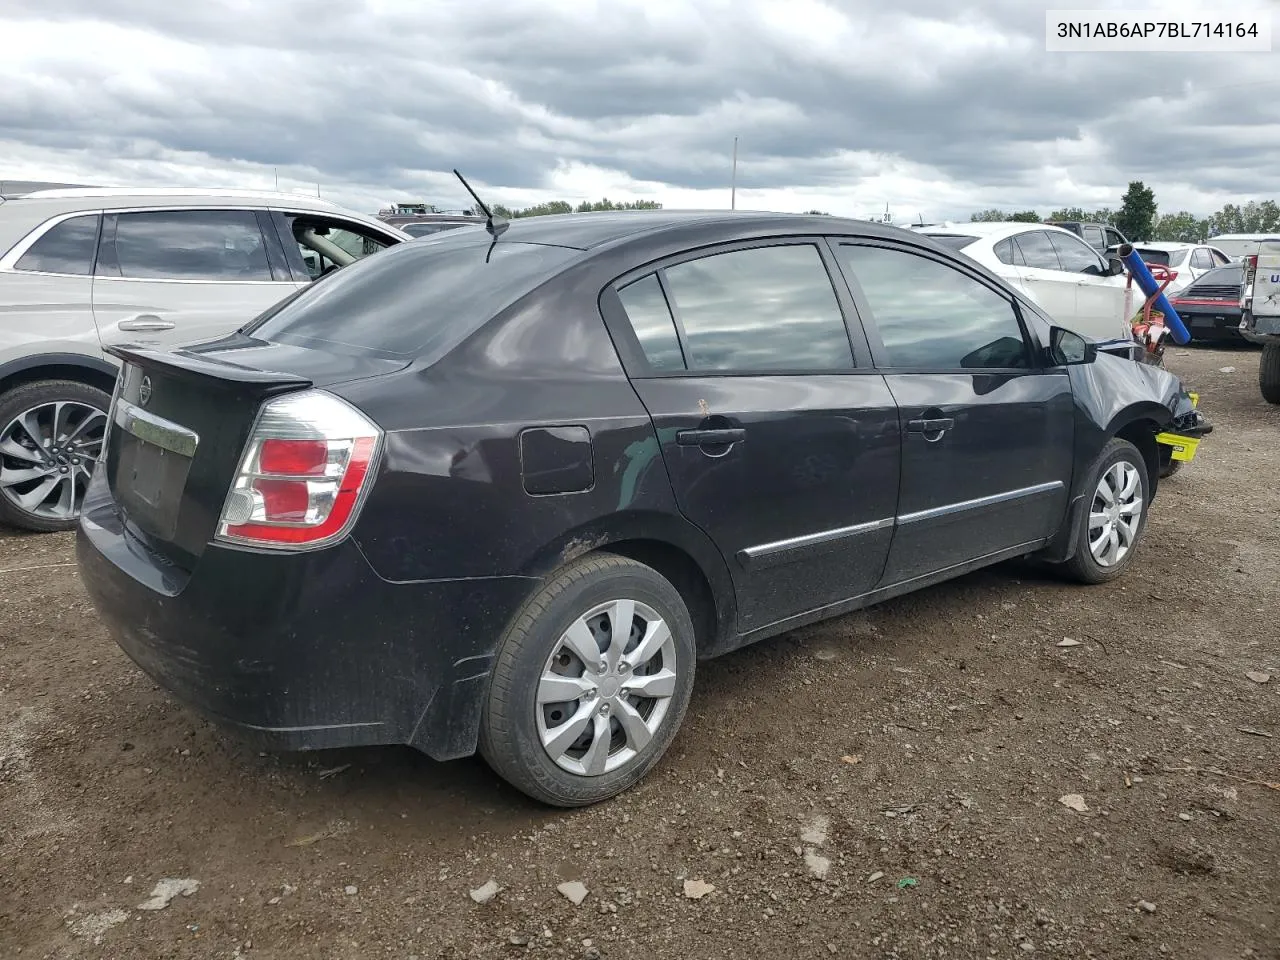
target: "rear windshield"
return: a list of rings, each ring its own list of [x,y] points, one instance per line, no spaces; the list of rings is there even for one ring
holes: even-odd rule
[[[1244,282],[1244,264],[1234,263],[1213,269],[1205,273],[1180,295],[1184,297],[1193,297],[1198,293],[1211,293],[1216,294],[1222,292],[1219,288],[1228,287],[1240,288]]]
[[[398,358],[437,356],[479,328],[487,320],[582,255],[582,250],[500,240],[493,246],[486,239],[457,239],[446,232],[439,237],[396,245],[338,270],[278,305],[246,327],[245,332],[260,339],[306,346],[336,346]]]
[[[1135,248],[1145,263],[1176,267],[1182,265],[1186,260],[1190,252],[1189,248],[1170,251],[1147,248]]]
[[[974,236],[931,234],[925,234],[934,241],[944,246],[957,250],[963,249],[977,240],[978,238]]]

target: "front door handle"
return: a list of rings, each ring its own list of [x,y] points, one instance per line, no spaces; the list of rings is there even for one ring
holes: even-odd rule
[[[717,429],[690,429],[678,431],[676,435],[677,444],[687,446],[714,446],[731,444],[746,440],[746,431],[742,428],[719,428]]]
[[[119,329],[126,332],[151,332],[172,330],[175,326],[173,321],[164,320],[157,316],[148,314],[144,314],[120,321],[118,325]]]
[[[909,420],[906,426],[907,432],[925,434],[940,434],[954,427],[955,422],[953,418],[930,418]]]

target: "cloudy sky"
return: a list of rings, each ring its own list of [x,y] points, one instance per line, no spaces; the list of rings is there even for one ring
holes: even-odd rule
[[[890,207],[897,221],[965,217],[975,209],[1116,205],[1129,179],[1153,186],[1161,211],[1211,212],[1226,203],[1280,197],[1280,54],[1046,54],[1044,6],[1025,0],[475,0],[4,0],[0,14],[0,179],[269,187],[310,190],[367,211],[397,199],[422,199],[456,209],[466,200],[448,170],[457,165],[494,200],[518,207],[548,199],[652,198],[669,207],[727,207],[733,137],[739,136],[738,207],[867,216]],[[1220,2],[1066,0],[1051,6],[1159,12],[1159,19],[1237,8]],[[1277,0],[1245,0],[1242,11],[1280,10]]]

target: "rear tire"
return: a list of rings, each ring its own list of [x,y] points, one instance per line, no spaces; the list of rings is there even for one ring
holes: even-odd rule
[[[524,607],[500,644],[481,723],[479,752],[499,775],[532,798],[557,807],[585,806],[613,797],[635,784],[657,763],[676,734],[692,693],[696,655],[693,623],[680,593],[656,571],[629,558],[603,553],[582,558],[555,574]],[[625,623],[626,633],[612,629],[615,621]],[[613,644],[614,634],[623,638],[620,647]]]
[[[1280,404],[1280,343],[1268,342],[1263,345],[1259,366],[1259,387],[1263,399],[1270,404]]]
[[[1100,452],[1085,475],[1085,516],[1080,525],[1074,555],[1061,567],[1070,577],[1084,584],[1100,584],[1117,578],[1131,565],[1145,530],[1150,487],[1145,460],[1133,443],[1114,437]]]
[[[44,380],[21,385],[0,396],[0,522],[30,531],[51,532],[75,528],[85,489],[100,451],[110,395],[82,382],[67,380]]]

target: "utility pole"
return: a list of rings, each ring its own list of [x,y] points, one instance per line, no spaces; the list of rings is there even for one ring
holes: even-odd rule
[[[278,167],[273,168],[275,180],[275,191],[279,192]]]
[[[731,210],[736,209],[736,175],[737,163],[738,141],[739,137],[735,136],[733,142],[733,155],[731,185]]]

